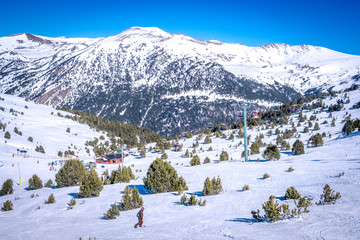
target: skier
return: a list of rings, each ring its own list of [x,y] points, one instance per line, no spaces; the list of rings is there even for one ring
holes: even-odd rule
[[[143,221],[143,215],[144,207],[140,208],[142,209],[137,213],[138,221],[138,223],[133,227],[136,228],[139,226],[142,227]]]

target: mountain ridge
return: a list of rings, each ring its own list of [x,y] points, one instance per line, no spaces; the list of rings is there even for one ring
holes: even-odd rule
[[[93,39],[81,38],[50,38],[33,35],[20,34],[11,38],[0,37],[0,81],[4,92],[32,99],[45,104],[61,106],[84,111],[107,118],[138,124],[164,134],[177,134],[187,130],[195,131],[215,122],[233,122],[239,111],[236,102],[241,100],[257,102],[259,107],[268,106],[295,99],[311,91],[320,91],[345,83],[344,87],[355,82],[352,77],[360,72],[360,57],[340,53],[324,48],[305,45],[270,44],[258,47],[248,47],[243,45],[200,40],[185,35],[167,33],[158,28],[149,28],[133,27],[113,36]]]

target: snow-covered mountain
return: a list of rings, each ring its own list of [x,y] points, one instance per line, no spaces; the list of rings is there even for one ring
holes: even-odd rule
[[[217,122],[233,122],[239,110],[236,101],[251,101],[261,106],[267,106],[297,98],[302,94],[339,85],[344,82],[347,87],[357,80],[356,76],[360,70],[360,56],[353,56],[318,47],[306,45],[291,46],[284,44],[272,44],[259,47],[248,47],[243,45],[199,40],[180,34],[169,34],[157,28],[145,28],[135,27],[124,31],[117,35],[98,39],[74,38],[53,38],[37,36],[27,33],[0,38],[0,79],[2,90],[7,93],[30,98],[42,103],[65,106],[110,118],[138,124],[166,134],[173,134],[189,130],[198,130]]]

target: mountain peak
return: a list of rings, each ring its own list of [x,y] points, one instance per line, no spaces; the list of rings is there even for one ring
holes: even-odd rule
[[[120,33],[121,35],[126,34],[133,34],[142,35],[147,34],[145,35],[162,36],[167,36],[165,37],[171,36],[171,34],[164,31],[159,28],[155,27],[139,27],[135,26],[137,27],[132,27]]]

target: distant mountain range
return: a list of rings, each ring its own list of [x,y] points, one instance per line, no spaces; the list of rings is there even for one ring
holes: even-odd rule
[[[163,134],[178,134],[184,131],[195,131],[220,122],[230,123],[235,121],[240,110],[237,105],[236,101],[252,101],[256,107],[269,106],[294,99],[307,94],[333,87],[338,88],[349,86],[360,79],[360,57],[336,52],[325,48],[306,45],[271,44],[258,47],[248,47],[241,44],[222,43],[218,41],[203,41],[180,34],[169,34],[157,28],[133,27],[114,36],[94,39],[84,38],[50,38],[25,33],[0,38],[0,78],[1,90],[6,93],[33,99],[40,103],[63,106],[92,113],[106,118],[119,120],[149,128]]]

